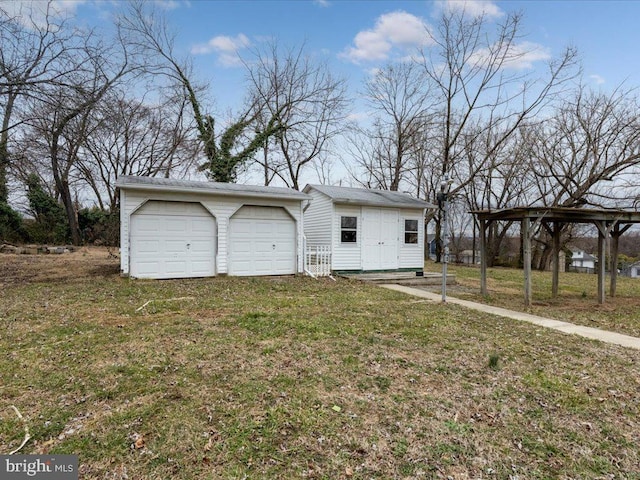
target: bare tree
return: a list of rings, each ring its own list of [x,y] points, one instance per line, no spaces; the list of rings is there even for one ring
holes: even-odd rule
[[[565,101],[553,116],[536,128],[529,131],[529,140],[531,161],[530,167],[536,179],[537,193],[531,200],[535,203],[551,206],[575,207],[588,204],[601,207],[622,206],[631,206],[626,196],[628,192],[623,187],[626,179],[638,177],[640,162],[640,106],[638,98],[632,90],[617,89],[610,94],[589,92],[581,86],[570,99]]]
[[[432,42],[422,50],[418,63],[423,79],[419,85],[426,101],[417,104],[426,106],[426,111],[410,115],[421,119],[424,132],[413,156],[422,163],[414,166],[393,156],[394,150],[388,147],[392,130],[375,123],[370,138],[361,141],[371,147],[360,149],[366,154],[371,178],[383,177],[392,180],[387,183],[389,187],[397,183],[397,177],[403,175],[418,182],[413,189],[421,192],[427,200],[435,202],[441,180],[446,177],[455,181],[450,195],[456,196],[465,192],[469,183],[487,166],[494,171],[484,178],[492,178],[498,165],[497,160],[503,147],[527,119],[534,117],[546,108],[565,87],[566,83],[578,73],[575,49],[567,48],[559,58],[548,61],[546,73],[538,75],[525,65],[531,52],[520,42],[521,18],[520,14],[507,14],[503,21],[494,25],[486,15],[471,15],[463,10],[445,8],[434,29],[427,32]],[[395,98],[387,94],[398,90],[374,89],[375,98]],[[435,215],[436,239],[440,246],[441,212]],[[389,82],[389,77],[381,85],[397,84],[402,86],[404,82]],[[383,139],[387,142],[387,147],[379,147]],[[408,83],[412,88],[420,79]]]
[[[580,86],[572,96],[562,104],[550,118],[534,128],[527,129],[530,161],[528,170],[533,174],[536,190],[531,197],[531,203],[548,206],[579,207],[590,205],[598,207],[633,207],[633,196],[627,186],[640,174],[640,106],[636,94],[631,90],[617,89],[610,94],[591,92]],[[538,257],[538,268],[544,268],[548,262],[551,249],[551,240],[547,230],[541,229],[535,237],[541,248]],[[563,233],[565,240],[569,232],[567,227]]]
[[[118,208],[118,197],[114,183],[120,175],[162,176],[167,177],[172,173],[183,171],[192,166],[192,161],[195,157],[195,146],[188,135],[189,126],[184,120],[184,112],[187,99],[171,97],[156,105],[147,105],[141,101],[128,99],[123,91],[113,91],[103,99],[93,113],[93,121],[97,125],[88,134],[80,150],[76,167],[78,175],[83,183],[87,184],[101,209],[113,211]]]
[[[527,204],[534,185],[532,177],[529,173],[529,150],[528,139],[523,133],[526,129],[523,124],[504,142],[492,149],[490,155],[487,155],[487,138],[503,135],[501,131],[493,132],[491,128],[480,123],[464,135],[464,158],[466,172],[470,172],[470,179],[462,188],[469,210],[494,210]],[[502,243],[510,230],[512,222],[492,222],[487,233],[487,261],[489,266],[493,265],[494,260],[500,251]],[[473,223],[474,253],[476,248],[476,233],[479,229],[479,224]]]
[[[251,94],[255,108],[262,111],[258,116],[263,119],[275,119],[281,128],[271,137],[275,148],[268,149],[266,142],[264,148],[269,150],[259,163],[265,173],[265,182],[270,181],[269,171],[291,188],[300,189],[300,177],[304,169],[315,162],[327,149],[332,139],[343,131],[347,105],[345,80],[333,77],[325,61],[316,61],[305,52],[304,46],[287,50],[280,49],[277,42],[271,42],[263,49],[254,51],[254,58],[244,62],[247,69]]]
[[[439,166],[441,178],[447,176],[456,180],[452,195],[463,190],[485,163],[491,163],[491,158],[514,133],[525,120],[536,115],[554,99],[568,81],[576,75],[576,51],[569,47],[559,58],[548,61],[546,76],[538,77],[517,66],[530,52],[520,45],[521,14],[507,14],[505,20],[493,29],[485,15],[473,16],[463,11],[451,9],[443,13],[434,31],[429,31],[433,45],[423,50],[421,62],[424,74],[429,78],[438,100],[435,106],[440,121],[433,130],[432,137],[438,139],[432,161]],[[474,143],[481,148],[475,168],[469,169],[469,162],[464,161],[470,137],[476,135],[483,140]],[[440,239],[440,215],[436,215],[436,237]],[[477,129],[478,125],[484,125],[484,129]]]
[[[77,216],[77,206],[72,193],[73,171],[78,162],[79,154],[86,139],[96,126],[94,115],[97,106],[110,89],[130,71],[126,50],[103,46],[96,38],[90,35],[83,38],[83,50],[76,52],[73,71],[65,75],[63,83],[47,84],[40,86],[40,92],[37,98],[32,99],[29,112],[27,116],[32,147],[31,154],[38,154],[38,145],[40,153],[46,156],[57,194],[64,206],[70,229],[72,242],[76,245],[81,242]]]
[[[361,169],[367,173],[367,183],[371,186],[397,191],[402,181],[407,179],[407,175],[419,166],[418,156],[424,149],[425,133],[433,117],[429,110],[431,101],[430,84],[417,64],[409,61],[388,65],[376,72],[365,84],[365,94],[368,105],[375,116],[371,127],[360,129],[357,133],[361,138],[354,156]]]
[[[148,73],[154,75],[163,75],[182,88],[185,97],[191,106],[196,129],[206,160],[200,167],[213,181],[228,182],[235,181],[238,168],[254,157],[256,153],[265,143],[268,138],[280,131],[281,127],[277,116],[273,116],[266,121],[263,129],[256,129],[256,120],[262,111],[251,104],[227,127],[218,135],[214,117],[206,112],[202,99],[205,88],[194,83],[192,68],[188,59],[179,59],[174,50],[174,39],[163,17],[140,1],[131,2],[129,11],[119,19],[121,29],[127,32],[130,47],[141,57],[145,58],[145,67]]]
[[[22,5],[17,14],[12,17],[0,4],[0,110],[1,114],[0,137],[0,202],[6,202],[8,197],[7,176],[12,158],[10,144],[12,131],[26,119],[23,113],[18,120],[15,114],[27,97],[37,96],[40,86],[63,83],[76,66],[72,59],[80,46],[78,38],[67,26],[65,20],[55,15],[52,0],[45,3],[36,3],[29,5]]]

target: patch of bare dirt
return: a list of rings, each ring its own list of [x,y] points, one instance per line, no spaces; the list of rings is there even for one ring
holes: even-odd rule
[[[0,288],[44,282],[64,282],[91,277],[117,275],[119,271],[119,258],[110,253],[106,247],[83,247],[74,252],[61,254],[35,255],[0,254]]]

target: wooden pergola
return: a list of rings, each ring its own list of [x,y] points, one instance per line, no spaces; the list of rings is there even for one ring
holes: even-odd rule
[[[617,274],[618,246],[619,237],[635,223],[640,223],[640,212],[611,209],[593,209],[558,207],[518,207],[499,210],[486,210],[472,211],[479,221],[480,229],[481,273],[481,294],[487,294],[486,271],[487,267],[486,248],[486,230],[494,221],[504,221],[521,222],[524,274],[524,301],[526,306],[530,306],[532,297],[531,268],[531,243],[533,232],[532,224],[541,224],[552,238],[552,297],[558,296],[559,278],[559,260],[561,232],[565,224],[585,223],[594,224],[598,231],[598,262],[597,266],[598,284],[598,302],[602,304],[605,300],[605,263],[607,242],[611,239],[610,297],[615,297]]]

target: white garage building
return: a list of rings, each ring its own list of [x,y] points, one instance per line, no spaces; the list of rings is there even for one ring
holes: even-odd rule
[[[186,181],[151,177],[121,176],[116,183],[120,190],[121,227],[121,273],[132,277],[157,279],[203,277],[225,274],[240,276],[294,274],[303,272],[303,209],[311,196],[286,188],[241,185],[224,183]]]

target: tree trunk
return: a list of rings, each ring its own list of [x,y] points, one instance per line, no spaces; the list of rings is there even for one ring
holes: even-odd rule
[[[71,235],[72,245],[79,246],[81,243],[77,214],[74,203],[72,199],[68,183],[64,180],[63,184],[65,190],[60,192],[67,216]]]
[[[72,244],[76,246],[80,245],[81,240],[80,237],[78,221],[74,203],[72,199],[67,177],[61,175],[58,160],[58,134],[54,134],[52,140],[50,151],[52,166],[52,171],[57,191],[64,205],[70,231]]]
[[[9,155],[8,150],[7,143],[3,138],[0,142],[0,203],[7,203],[8,199],[7,173],[9,165]]]

